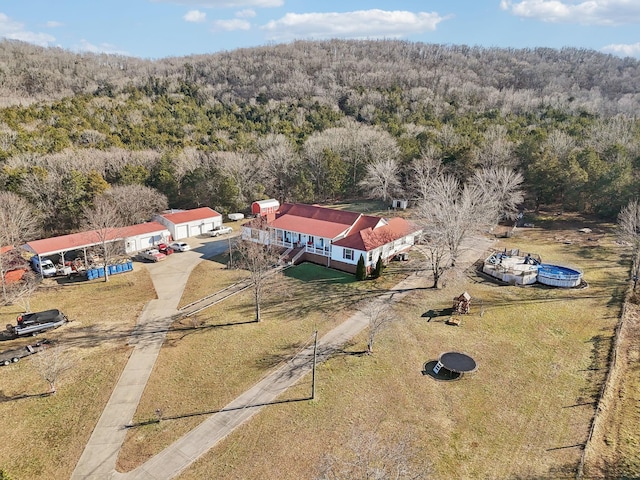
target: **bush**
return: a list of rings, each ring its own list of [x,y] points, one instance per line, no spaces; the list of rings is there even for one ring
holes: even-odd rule
[[[362,254],[361,254],[357,264],[356,272],[356,276],[357,280],[365,280],[367,276],[367,272],[366,271],[364,258]]]

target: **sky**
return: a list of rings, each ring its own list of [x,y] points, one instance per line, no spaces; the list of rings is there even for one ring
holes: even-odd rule
[[[640,59],[640,0],[395,0],[391,1],[333,0],[0,0],[0,37],[78,52],[109,53],[152,59],[229,51],[239,48],[270,45],[303,39],[318,40],[335,38],[348,39],[399,39],[414,42],[491,47],[529,48],[542,47],[560,48],[567,47],[587,48],[623,57],[628,56]]]

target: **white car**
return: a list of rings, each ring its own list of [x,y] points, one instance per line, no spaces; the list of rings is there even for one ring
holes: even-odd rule
[[[232,233],[233,231],[232,227],[226,226],[221,225],[216,227],[212,230],[209,233],[210,236],[215,237],[226,234]]]
[[[174,251],[183,252],[190,250],[190,246],[187,243],[183,242],[174,242],[169,245]]]

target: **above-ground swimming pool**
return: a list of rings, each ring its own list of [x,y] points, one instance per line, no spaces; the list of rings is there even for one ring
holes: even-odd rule
[[[566,267],[548,264],[539,264],[538,269],[537,282],[550,286],[563,287],[574,287],[580,285],[582,277],[582,273],[576,270]]]

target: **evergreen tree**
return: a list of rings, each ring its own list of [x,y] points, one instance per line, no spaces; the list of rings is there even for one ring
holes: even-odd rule
[[[382,260],[382,256],[380,255],[377,260],[375,269],[373,275],[374,278],[377,278],[381,276],[382,272],[383,264]]]
[[[357,280],[365,280],[367,276],[367,272],[366,271],[364,258],[362,254],[361,254],[357,264],[356,272],[356,276]]]

